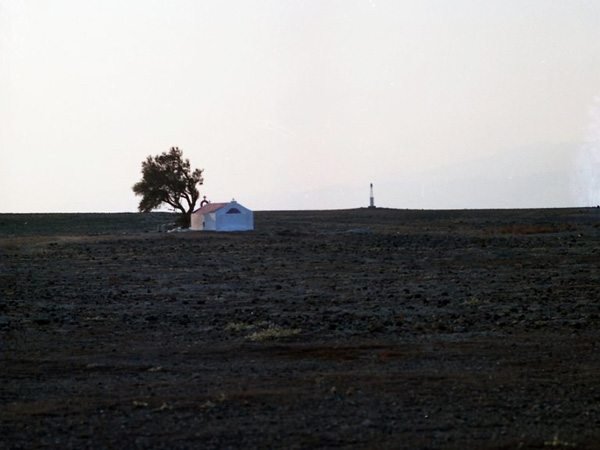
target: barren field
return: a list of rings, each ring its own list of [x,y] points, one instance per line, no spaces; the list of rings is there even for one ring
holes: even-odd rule
[[[224,448],[481,449],[600,449],[600,335],[599,326],[600,268],[600,209],[591,209],[462,211],[353,210],[318,212],[256,212],[254,232],[220,234],[207,232],[157,233],[157,225],[172,220],[166,214],[54,215],[0,215],[0,449]]]

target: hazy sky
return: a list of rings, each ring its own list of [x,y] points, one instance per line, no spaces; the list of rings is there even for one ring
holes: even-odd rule
[[[0,0],[0,212],[36,212],[135,211],[139,200],[130,189],[140,178],[141,161],[178,145],[194,166],[205,169],[205,184],[200,191],[214,202],[236,199],[251,209],[347,208],[368,205],[368,183],[374,182],[377,205],[401,208],[462,208],[580,206],[600,203],[600,115],[600,1],[594,0],[99,0]]]

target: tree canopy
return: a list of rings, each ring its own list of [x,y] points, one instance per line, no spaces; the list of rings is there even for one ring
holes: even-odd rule
[[[133,186],[134,195],[142,197],[138,206],[139,212],[149,212],[158,208],[165,203],[181,213],[180,220],[182,226],[189,227],[192,213],[199,197],[198,185],[203,185],[203,169],[192,170],[188,159],[183,159],[183,152],[177,147],[172,147],[169,151],[153,157],[149,155],[142,165],[142,180]]]

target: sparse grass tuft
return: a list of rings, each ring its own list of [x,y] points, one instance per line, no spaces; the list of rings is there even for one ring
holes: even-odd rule
[[[282,328],[278,326],[270,326],[267,329],[255,332],[249,335],[247,338],[252,341],[257,342],[261,342],[269,340],[274,340],[296,336],[300,333],[301,329],[290,329]]]
[[[560,440],[556,435],[552,441],[545,441],[544,444],[545,447],[552,447],[567,448],[571,447],[572,448],[576,447],[576,444],[567,442]]]
[[[475,296],[471,296],[465,300],[464,303],[465,305],[472,306],[477,306],[481,304],[482,302],[482,300]]]
[[[256,325],[242,322],[231,322],[226,325],[225,330],[226,331],[232,331],[236,332],[243,331],[249,331],[255,329]]]

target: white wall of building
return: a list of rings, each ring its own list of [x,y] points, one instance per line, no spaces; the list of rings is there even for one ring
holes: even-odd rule
[[[200,231],[204,230],[209,231],[248,231],[254,229],[253,220],[253,212],[236,202],[232,201],[216,211],[208,213],[202,213],[198,211],[192,214],[191,220],[190,229]]]

